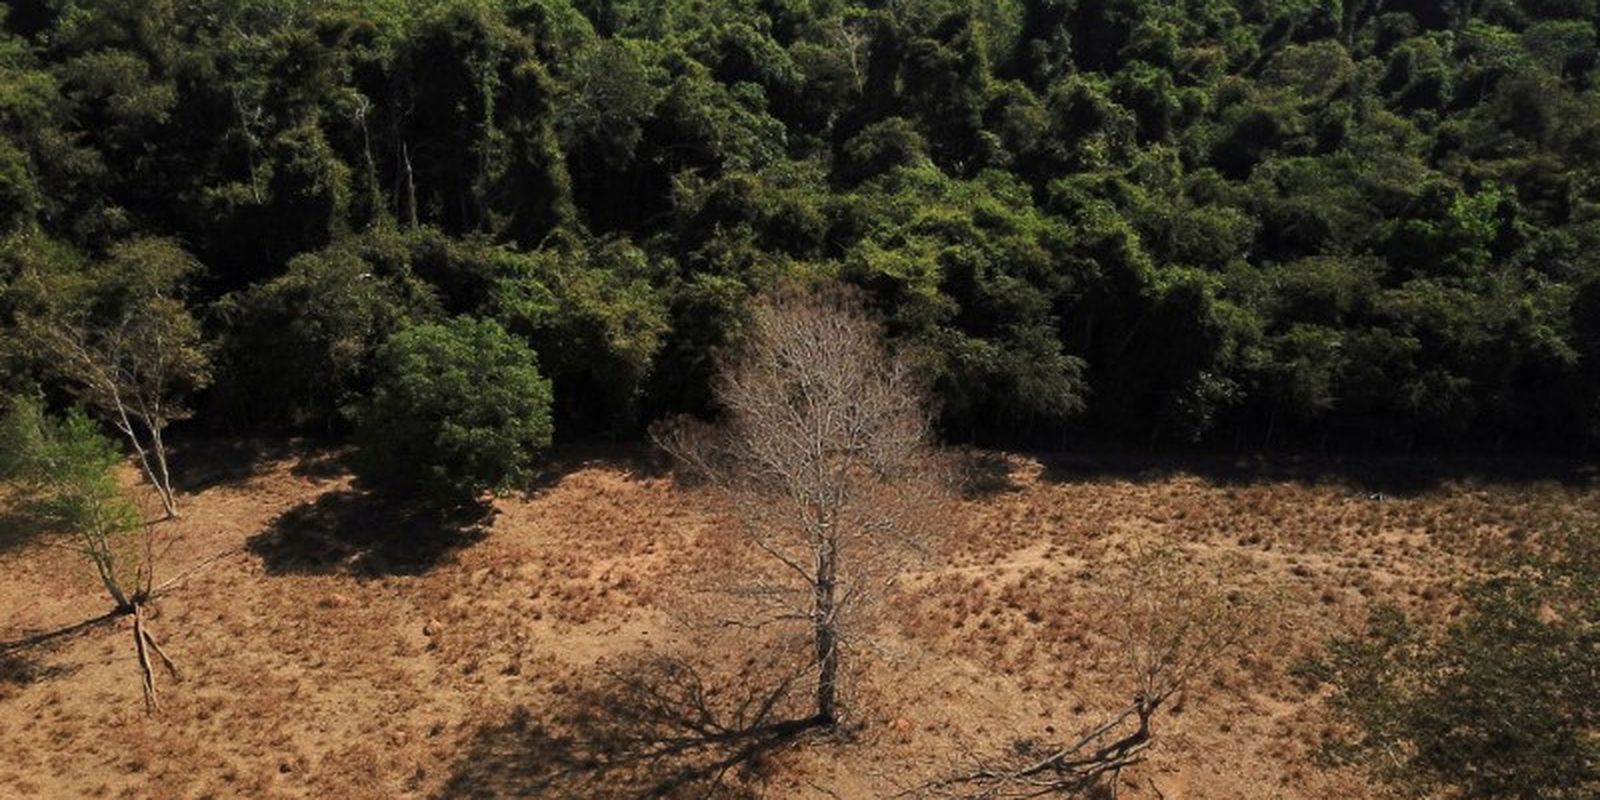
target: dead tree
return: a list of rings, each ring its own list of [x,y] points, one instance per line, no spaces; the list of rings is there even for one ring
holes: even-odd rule
[[[1167,546],[1139,546],[1130,557],[1107,568],[1106,606],[1111,609],[1107,630],[1116,645],[1134,692],[1132,702],[1067,745],[1042,748],[1029,744],[1001,757],[983,760],[970,769],[925,784],[908,793],[915,796],[975,800],[1083,796],[1102,788],[1115,798],[1121,771],[1143,760],[1154,741],[1153,719],[1198,677],[1219,667],[1220,658],[1249,635],[1254,617],[1250,603],[1202,577],[1186,565],[1182,552]]]
[[[860,632],[852,622],[881,595],[905,562],[945,523],[949,482],[930,440],[926,386],[908,359],[889,350],[880,326],[866,315],[856,295],[840,287],[811,291],[787,290],[758,302],[744,347],[721,363],[714,393],[723,419],[713,426],[679,420],[655,430],[657,441],[728,505],[740,521],[742,533],[767,568],[735,582],[734,592],[752,603],[750,618],[728,621],[742,627],[801,626],[809,633],[814,682],[814,724],[828,726],[837,722],[843,653]]]

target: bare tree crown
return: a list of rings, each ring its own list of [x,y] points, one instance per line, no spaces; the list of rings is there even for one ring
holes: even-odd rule
[[[681,421],[657,431],[657,441],[706,480],[737,514],[749,539],[773,567],[737,591],[758,604],[759,624],[787,621],[811,626],[818,669],[818,717],[832,722],[840,652],[859,632],[850,619],[877,596],[900,568],[944,524],[948,482],[931,443],[926,386],[909,360],[890,351],[880,326],[867,315],[857,295],[841,287],[807,290],[787,289],[757,304],[744,347],[722,363],[715,394],[724,418],[720,427]]]

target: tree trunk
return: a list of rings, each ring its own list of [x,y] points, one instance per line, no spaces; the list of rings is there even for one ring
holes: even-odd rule
[[[160,425],[153,422],[149,426],[158,472],[157,490],[161,497],[166,514],[169,519],[174,519],[179,516],[167,461],[165,448]]]
[[[168,520],[178,517],[175,501],[168,481],[164,480],[166,473],[165,456],[158,433],[152,426],[153,440],[161,466],[159,474],[151,464],[149,453],[140,440],[125,404],[119,394],[113,391],[112,396],[118,416],[116,427],[125,434],[135,450],[143,472],[156,488]]]
[[[408,146],[403,140],[401,144],[403,175],[405,182],[408,228],[414,230],[419,226],[419,218],[414,174]]]
[[[816,718],[821,725],[831,725],[837,720],[837,689],[839,660],[835,594],[837,550],[830,537],[823,545],[818,562],[817,582],[815,587],[813,612],[818,679],[816,694]]]
[[[141,673],[143,693],[147,712],[152,713],[160,709],[154,679],[154,673],[149,655],[143,617],[142,607],[136,604],[133,608],[134,621],[133,634],[136,646],[136,653]]]
[[[114,568],[110,555],[96,550],[91,550],[89,554],[91,559],[94,563],[103,585],[115,604],[117,612],[125,612],[132,609],[134,605],[124,591],[115,577]]]

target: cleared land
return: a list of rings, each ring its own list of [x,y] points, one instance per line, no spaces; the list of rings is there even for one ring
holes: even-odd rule
[[[568,452],[534,492],[497,501],[494,514],[465,533],[443,537],[352,488],[334,453],[284,446],[185,454],[191,470],[165,578],[196,569],[155,605],[155,623],[187,675],[183,684],[166,684],[160,716],[144,714],[129,629],[116,623],[0,657],[0,797],[406,797],[563,795],[573,784],[544,783],[554,768],[579,769],[594,752],[576,747],[587,731],[605,730],[604,688],[649,654],[699,649],[685,620],[698,579],[737,559],[723,522],[646,459],[630,453]],[[1389,603],[1443,622],[1457,612],[1456,588],[1512,548],[1536,546],[1542,532],[1573,523],[1600,529],[1600,495],[1578,467],[1537,463],[1479,478],[1482,465],[1427,462],[1257,464],[1225,460],[1049,459],[980,454],[955,537],[894,589],[865,678],[851,688],[855,716],[849,732],[766,754],[744,777],[766,797],[883,797],[962,765],[971,754],[1068,737],[1128,702],[1099,568],[1143,542],[1168,541],[1183,549],[1195,569],[1264,604],[1261,628],[1159,720],[1151,761],[1124,774],[1125,798],[1382,797],[1384,791],[1351,770],[1326,768],[1316,754],[1331,729],[1320,693],[1290,671],[1332,635],[1357,630],[1374,604]],[[0,642],[72,624],[105,609],[86,565],[0,512]],[[760,688],[760,670],[725,652],[704,657],[713,682],[735,694]]]

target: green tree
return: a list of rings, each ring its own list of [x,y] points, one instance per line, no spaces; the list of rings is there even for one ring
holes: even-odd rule
[[[21,489],[23,507],[50,530],[70,535],[75,546],[93,565],[99,580],[119,611],[129,611],[148,594],[150,586],[138,532],[144,528],[137,508],[117,482],[115,471],[123,455],[80,408],[59,419],[50,418],[36,400],[20,396],[11,398],[0,425],[0,478]]]
[[[42,313],[21,315],[18,326],[22,338],[51,361],[53,370],[85,402],[126,437],[170,518],[178,514],[164,434],[168,425],[191,414],[185,403],[189,395],[209,384],[211,378],[209,352],[198,323],[183,301],[190,282],[202,266],[174,242],[164,239],[139,239],[117,244],[107,258],[81,274],[28,274],[22,278],[41,301]]]
[[[605,40],[594,44],[577,55],[571,67],[557,121],[557,130],[563,144],[580,169],[588,169],[590,165],[614,169],[624,168],[632,161],[643,138],[643,127],[660,99],[660,92],[653,84],[639,45],[625,41]]]
[[[1064,346],[1062,310],[1084,276],[1069,256],[1072,246],[1068,231],[1058,220],[1038,212],[1024,187],[1004,173],[988,172],[971,181],[953,181],[929,166],[898,170],[868,183],[858,195],[864,235],[845,255],[841,276],[859,285],[886,308],[891,331],[921,347],[935,371],[935,385],[943,398],[945,422],[965,432],[996,422],[1025,431],[1037,425],[1056,426],[1084,407],[1083,359]]]
[[[668,330],[666,298],[651,281],[661,275],[646,253],[622,240],[598,241],[578,251],[552,249],[532,254],[524,261],[528,271],[502,279],[494,288],[488,309],[511,333],[525,337],[542,356],[541,365],[553,382],[556,420],[564,432],[619,432],[637,423],[640,397]]]
[[[458,318],[445,323],[419,325],[397,333],[378,353],[374,389],[357,410],[357,475],[377,487],[417,496],[443,506],[476,502],[485,491],[508,489],[529,474],[537,453],[551,442],[551,385],[538,371],[535,353],[492,321]]]
[[[13,396],[0,419],[0,479],[18,487],[23,508],[51,531],[68,535],[74,548],[89,561],[114,605],[113,614],[130,614],[147,711],[159,709],[153,660],[158,657],[172,678],[181,678],[178,668],[147,627],[143,609],[156,593],[155,573],[158,560],[168,547],[157,539],[154,524],[143,519],[138,507],[118,483],[117,468],[123,459],[115,445],[81,409],[74,409],[61,419],[52,418],[33,398]]]
[[[381,258],[368,258],[356,241],[296,257],[284,275],[222,298],[212,310],[222,329],[216,390],[222,406],[248,424],[330,428],[343,417],[345,408],[368,384],[375,351],[390,335],[429,309],[406,291],[407,276],[386,273]]]

